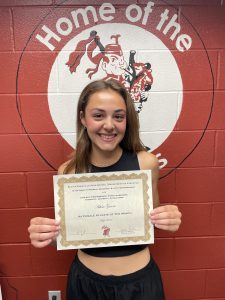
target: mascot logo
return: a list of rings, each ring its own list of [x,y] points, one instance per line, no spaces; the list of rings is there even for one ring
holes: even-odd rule
[[[95,65],[95,68],[88,68],[86,72],[91,80],[93,75],[97,73],[99,66],[105,73],[104,80],[114,79],[123,84],[131,96],[134,102],[136,110],[139,113],[144,105],[142,103],[147,101],[149,92],[151,88],[153,81],[151,66],[150,62],[144,63],[135,61],[136,50],[130,50],[129,62],[126,62],[119,40],[120,34],[113,35],[109,38],[115,42],[103,46],[96,31],[91,31],[89,38],[80,41],[77,45],[75,50],[70,54],[68,62],[66,64],[69,68],[71,73],[76,72],[77,67],[80,65],[82,58],[86,51],[90,61]],[[97,47],[100,53],[94,55],[95,51]],[[79,49],[80,53],[77,53]]]

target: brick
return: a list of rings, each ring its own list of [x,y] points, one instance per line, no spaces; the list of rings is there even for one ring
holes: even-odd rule
[[[224,288],[225,276],[225,269],[219,269],[217,270],[209,270],[207,271],[206,282],[206,297],[213,298],[214,300],[214,297],[218,297],[222,299],[225,299],[225,292]]]
[[[62,290],[62,299],[65,299],[66,295],[66,283],[67,277],[58,275],[59,276],[53,275],[55,276],[41,276],[23,277],[21,276],[9,278],[9,283],[17,289],[19,297],[18,300],[30,300],[30,299],[34,300],[47,299],[49,290]],[[2,293],[3,299],[11,300],[15,300],[15,291],[9,288],[9,287],[5,278],[2,287]]]
[[[26,209],[1,209],[0,212],[0,220],[1,228],[5,228],[2,231],[0,238],[0,242],[3,243],[18,243],[29,242],[29,239],[27,229],[29,225],[29,221],[30,219]]]
[[[30,257],[29,246],[27,245],[0,245],[0,256],[1,272],[7,275],[8,276],[16,276],[31,275],[31,262]]]
[[[80,1],[76,0],[69,0],[62,4],[61,3],[63,2],[59,0],[55,0],[55,3],[58,5],[64,5],[62,6],[69,5],[75,5],[79,7],[84,6],[84,5],[87,6],[91,5],[98,6],[102,5],[104,3],[111,3],[113,5],[127,5],[131,4],[130,0],[112,0],[109,2],[103,2],[99,0],[84,0]],[[134,3],[136,2],[135,0]]]
[[[161,270],[169,270],[174,268],[174,256],[175,250],[174,246],[175,246],[173,238],[157,238],[154,245],[150,245],[150,250],[151,254],[156,261],[159,266]],[[166,248],[166,252],[165,250]]]
[[[45,248],[39,249],[32,247],[31,248],[32,273],[34,275],[51,275],[55,274],[66,275],[73,260],[75,255],[75,251],[74,250],[64,251],[57,251],[54,247],[50,246]]]
[[[174,54],[182,76],[183,84],[183,90],[186,91],[207,91],[207,90],[211,91],[213,88],[213,79],[210,66],[210,63],[213,71],[215,83],[217,78],[218,55],[217,51],[208,51],[208,55],[210,56],[210,62],[209,64],[208,58],[204,50],[191,50],[183,52],[176,56],[176,51]],[[194,67],[194,73],[192,72]],[[204,75],[204,81],[202,79]]]
[[[54,218],[54,209],[52,208],[33,208],[31,209],[27,209],[27,215],[29,219],[30,222],[30,219],[37,217]]]
[[[203,168],[201,169],[181,169],[177,170],[176,181],[176,198],[177,202],[186,202],[191,203],[206,202],[204,203],[211,202],[223,202],[224,200],[225,187],[224,186],[224,178],[225,168]]]
[[[176,167],[185,159],[186,160],[182,163],[182,167],[194,167],[209,166],[213,166],[214,162],[214,146],[215,132],[206,132],[203,138],[201,139],[203,133],[198,131],[181,131],[177,132],[172,132],[169,137],[160,147],[158,151],[161,153],[166,153],[166,158],[168,159],[168,163],[167,168]],[[191,151],[195,148],[194,152]]]
[[[174,203],[175,201],[175,172],[173,172],[167,176],[163,178],[163,176],[167,175],[171,170],[172,169],[165,169],[165,168],[160,170],[160,175],[161,179],[159,178],[158,184],[159,194],[160,203],[163,204],[170,203]]]
[[[213,105],[212,117],[211,118],[208,128],[211,129],[225,129],[224,114],[225,116],[225,92],[223,91],[216,91],[215,94]]]
[[[11,280],[9,278],[5,277],[6,278],[2,277],[0,279],[1,289],[1,293],[2,297],[6,298],[7,296],[7,299],[12,300],[15,298],[15,295],[17,291],[17,288],[15,291],[15,287],[11,285]],[[1,277],[3,275],[2,273]]]
[[[11,19],[10,10],[5,8],[1,8],[0,11],[1,18],[0,19],[0,29],[1,27],[0,36],[0,41],[1,39],[0,47],[0,51],[12,51],[13,49],[13,43],[11,25]],[[1,7],[1,3],[0,5]]]
[[[34,6],[43,5],[51,5],[53,1],[54,0],[18,0],[20,1],[16,0],[3,0],[0,2],[0,6],[24,6],[29,5],[27,6],[36,5]]]
[[[206,131],[204,135],[203,136],[203,132],[201,132],[201,136],[198,140],[198,144],[195,144],[193,148],[189,149],[194,150],[188,157],[184,162],[181,167],[192,167],[205,166],[205,167],[209,166],[213,166],[214,153],[215,141],[215,132],[213,131]]]
[[[17,208],[26,207],[27,205],[26,179],[24,173],[12,173],[10,174],[0,174],[0,188],[1,194],[5,196],[1,198],[0,208]]]
[[[41,172],[39,173],[27,173],[27,187],[28,199],[29,207],[45,207],[54,206],[53,189],[53,175],[57,174],[55,173],[57,172]]]
[[[58,131],[54,125],[49,110],[48,100],[47,95],[21,95],[20,98],[21,108],[21,112],[23,121],[26,128],[29,133],[57,133]]]
[[[206,236],[211,234],[211,222],[212,204],[178,204],[179,208],[182,213],[182,222],[180,227],[176,234],[176,236]]]
[[[29,50],[36,51],[43,50],[43,45],[35,38],[36,34],[41,32],[41,27],[48,24],[48,20],[52,20],[54,14],[52,11],[53,8],[50,8],[34,6],[32,7],[16,7],[12,8],[14,25],[15,46],[16,50],[23,50],[26,46],[26,51]],[[54,28],[51,29],[55,32],[55,25],[56,21],[54,21]]]
[[[32,135],[32,138],[36,146],[38,144],[38,148],[54,169],[57,170],[60,165],[64,162],[66,161],[66,159],[63,154],[63,142],[62,137],[58,134],[45,134],[41,135]]]
[[[225,222],[224,218],[225,214],[225,203],[216,203],[213,205],[212,216],[212,234],[215,235],[225,235]]]
[[[204,43],[207,50],[210,49],[225,48],[225,41],[223,37],[225,28],[224,17],[224,2],[222,7],[221,5],[209,6],[201,5],[203,6],[186,6],[188,7],[183,6],[181,9],[181,13],[188,19],[195,28]],[[216,0],[216,4],[218,4]],[[210,1],[213,2],[215,1]]]
[[[0,137],[1,148],[0,153],[0,163],[2,172],[29,171],[37,171],[50,170],[50,166],[41,158],[30,142],[26,135],[5,135]],[[30,137],[38,149],[51,165],[57,169],[60,164],[66,160],[62,157],[61,142],[61,137],[52,135],[44,136],[31,136]]]
[[[157,153],[162,153],[165,158],[167,159],[168,163],[166,167],[170,169],[175,168],[176,168],[179,163],[188,155],[189,151],[197,142],[200,134],[195,132],[178,132],[172,131],[170,135],[159,148],[158,150],[157,148]],[[174,149],[177,149],[177,151],[174,151]],[[178,144],[179,145],[179,149],[178,148]]]
[[[210,117],[212,102],[213,104],[213,93],[211,92],[196,92],[192,91],[194,92],[184,92],[183,99],[182,108],[180,116],[178,120],[177,127],[178,130],[201,130],[205,129],[208,121]]]
[[[16,97],[11,95],[0,95],[0,132],[1,134],[12,133],[22,133],[22,129],[21,122],[18,111],[16,105]]]
[[[187,0],[170,0],[165,2],[163,1],[158,1],[157,0],[156,5],[169,5],[184,6],[189,5],[187,6],[193,5],[191,6],[196,6],[201,5],[199,6],[205,5],[220,6],[221,4],[221,0]],[[144,3],[149,2],[146,0],[138,0],[138,3]]]
[[[20,7],[16,8],[13,8],[14,27],[15,39],[15,46],[16,50],[23,50],[35,52],[44,51],[50,51],[50,49],[36,38],[37,33],[44,38],[46,36],[46,32],[41,28],[45,25],[47,27],[61,38],[61,41],[58,41],[53,38],[51,42],[55,47],[56,50],[61,50],[62,46],[70,39],[74,37],[74,35],[78,34],[80,29],[77,31],[75,26],[69,36],[62,36],[57,32],[56,28],[56,24],[57,20],[61,17],[68,17],[72,20],[71,16],[71,12],[73,8],[52,7],[48,9],[45,7],[25,7],[21,8]]]
[[[215,154],[215,165],[218,166],[225,166],[225,131],[219,131],[216,133],[216,137]]]
[[[43,217],[54,218],[54,212],[52,208],[47,208],[43,209],[0,209],[0,223],[2,230],[1,229],[0,243],[28,243],[30,242],[28,230],[31,218],[42,216]]]
[[[225,254],[225,237],[199,237],[197,238],[176,238],[175,245],[176,245],[175,256],[175,264],[177,269],[189,269],[221,268],[225,267],[224,252]]]
[[[200,298],[204,296],[205,280],[206,275],[206,271],[202,270],[190,270],[192,271],[186,270],[188,271],[164,271],[163,270],[162,275],[164,286],[166,297],[167,300],[180,300],[195,299],[198,297]]]
[[[161,238],[167,238],[169,239],[174,238],[175,234],[169,231],[163,230],[162,230],[155,228],[155,237],[156,239]]]
[[[48,90],[48,83],[50,71],[56,57],[56,53],[44,52],[24,52],[23,59],[20,67],[19,86],[19,93],[42,93],[47,94]]]
[[[219,53],[219,66],[218,83],[218,88],[221,89],[225,89],[225,74],[224,76],[225,72],[225,50],[221,50]]]
[[[0,87],[0,93],[3,94],[5,93],[10,94],[14,94],[16,90],[16,74],[18,66],[19,55],[18,53],[0,52],[0,70],[1,68],[0,79],[1,84]]]

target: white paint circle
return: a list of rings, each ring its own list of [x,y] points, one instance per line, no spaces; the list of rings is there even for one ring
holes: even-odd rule
[[[63,138],[74,148],[76,143],[75,131],[76,117],[76,109],[79,95],[83,88],[92,80],[100,79],[107,75],[100,69],[90,80],[86,73],[87,68],[95,67],[85,53],[80,64],[77,68],[76,72],[71,74],[66,63],[68,60],[70,53],[74,51],[78,42],[88,38],[92,30],[96,31],[103,45],[114,43],[110,38],[113,35],[120,34],[119,43],[121,46],[126,62],[128,62],[130,50],[135,50],[136,54],[135,58],[136,62],[150,63],[152,68],[153,84],[148,96],[148,100],[144,102],[142,110],[139,114],[140,122],[140,133],[142,141],[146,146],[150,147],[152,151],[158,148],[168,137],[173,130],[181,111],[183,96],[183,89],[182,80],[179,69],[174,57],[171,52],[160,39],[148,31],[137,26],[123,23],[108,23],[91,27],[83,31],[68,42],[60,51],[52,67],[49,78],[48,87],[48,101],[51,117],[56,127]]]

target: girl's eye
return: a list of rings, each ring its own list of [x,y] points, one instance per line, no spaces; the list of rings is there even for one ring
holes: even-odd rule
[[[100,119],[104,116],[102,114],[98,113],[96,114],[95,114],[92,116],[96,119]]]
[[[124,120],[125,116],[126,115],[115,115],[115,119],[118,121],[120,121]]]

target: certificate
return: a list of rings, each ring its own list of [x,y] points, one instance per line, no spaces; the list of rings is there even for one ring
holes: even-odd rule
[[[152,194],[152,182],[150,170],[140,170],[138,171],[130,171],[99,173],[86,173],[80,174],[58,175],[54,176],[54,186],[55,218],[61,220],[61,229],[57,241],[57,250],[70,249],[76,249],[113,246],[129,245],[154,243],[154,233],[153,226],[150,221],[149,214],[153,207]]]

